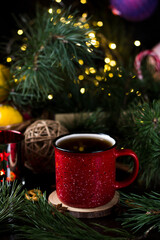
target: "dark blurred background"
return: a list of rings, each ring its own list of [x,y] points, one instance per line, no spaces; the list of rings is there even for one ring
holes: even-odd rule
[[[44,6],[49,8],[53,4],[59,4],[54,1],[48,0],[16,0],[14,1],[2,1],[0,9],[0,35],[1,39],[8,38],[12,37],[17,29],[17,24],[13,16],[18,17],[25,14],[32,16],[34,16],[35,12],[35,5],[38,3]],[[160,4],[159,1],[154,13],[150,17],[143,21],[133,22],[123,19],[127,27],[134,29],[134,33],[135,39],[139,39],[143,43],[146,48],[152,48],[155,44],[159,42],[160,38]],[[109,0],[87,0],[87,4],[81,4],[79,0],[63,0],[59,5],[69,6],[71,3],[73,7],[83,11],[83,9],[88,11],[91,15],[96,16],[100,19],[101,18],[104,22],[105,26],[105,16],[107,16],[107,12],[110,11],[109,4],[110,6]]]

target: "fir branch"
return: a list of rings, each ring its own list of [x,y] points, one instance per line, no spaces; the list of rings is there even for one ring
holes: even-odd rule
[[[91,42],[87,35],[91,30],[85,28],[86,22],[81,22],[76,15],[76,13],[70,13],[70,8],[59,15],[55,9],[52,15],[48,13],[47,9],[40,10],[38,7],[36,15],[34,20],[26,22],[23,28],[24,29],[23,44],[26,48],[26,51],[19,50],[12,53],[15,59],[15,61],[11,68],[12,73],[17,80],[12,92],[11,97],[13,96],[13,92],[23,95],[23,99],[28,98],[32,100],[36,95],[37,101],[46,101],[49,93],[54,93],[63,88],[63,81],[70,81],[78,78],[78,69],[86,67],[87,65],[94,64],[95,53],[87,46],[87,42]],[[85,66],[79,65],[79,59],[83,60]]]
[[[82,240],[80,239],[89,240],[102,240],[100,239],[109,240],[115,239],[120,240],[127,240],[131,235],[124,230],[111,229],[99,226],[100,227],[105,229],[102,230],[106,231],[106,236],[96,231],[92,228],[88,226],[80,220],[73,217],[67,213],[63,214],[57,210],[54,206],[48,204],[45,194],[36,202],[26,201],[25,207],[22,210],[22,214],[19,218],[23,224],[23,226],[19,226],[15,229],[17,229],[17,236],[21,238],[25,238],[33,240],[37,239],[42,240],[54,240],[52,239],[61,240],[66,240],[68,239],[73,240],[77,239]],[[111,236],[114,235],[114,237]]]
[[[139,196],[141,195],[134,194],[132,193],[129,195],[122,193],[121,194],[121,203],[127,207],[127,211],[122,217],[121,222],[122,220],[122,225],[126,227],[130,227],[132,230],[136,232],[142,229],[145,230],[146,234],[153,229],[158,229],[156,230],[160,231],[160,194],[155,192],[150,192],[152,193],[144,193],[146,194]]]
[[[152,105],[148,103],[137,104],[133,104],[123,116],[120,123],[123,128],[121,128],[125,141],[124,145],[133,149],[137,154],[139,158],[140,164],[140,170],[139,175],[140,179],[144,184],[147,188],[152,187],[156,187],[159,183],[160,178],[159,175],[160,163],[159,158],[160,160],[160,154],[159,150],[160,146],[160,101],[153,101]]]
[[[0,183],[0,230],[1,232],[6,231],[8,231],[14,223],[13,221],[15,220],[15,216],[18,215],[21,209],[22,207],[23,209],[23,202],[24,194],[22,190],[22,186],[21,185],[17,185],[17,183],[16,181],[12,183],[6,181],[2,181],[4,182]]]

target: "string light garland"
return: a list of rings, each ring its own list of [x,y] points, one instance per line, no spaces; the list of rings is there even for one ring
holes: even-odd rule
[[[80,0],[81,5],[82,4],[86,4],[87,2],[87,0]]]
[[[19,52],[13,53],[15,59],[21,58],[21,64],[13,63],[12,67],[13,75],[15,75],[13,80],[16,84],[14,88],[15,93],[12,93],[11,97],[14,97],[14,101],[17,101],[19,93],[24,97],[26,103],[31,100],[33,95],[36,95],[35,98],[45,101],[52,99],[50,92],[61,88],[60,86],[63,80],[62,71],[57,71],[57,67],[59,66],[66,69],[66,71],[70,71],[69,78],[78,83],[78,80],[83,80],[84,76],[77,77],[84,74],[77,74],[77,61],[82,69],[84,64],[86,66],[93,61],[95,55],[93,52],[93,47],[99,47],[99,43],[96,37],[95,32],[91,29],[89,24],[86,19],[88,14],[85,11],[80,18],[74,15],[77,13],[71,13],[69,9],[62,13],[62,9],[58,8],[49,8],[47,11],[41,14],[37,13],[32,25],[28,24],[24,26],[25,32],[22,28],[18,30],[17,34],[23,35],[22,44],[20,47],[21,52],[27,53],[23,55]],[[45,53],[47,64],[46,69],[52,68],[50,76],[50,78],[47,77],[47,82],[39,79],[43,75],[40,69],[45,66],[45,63],[42,64],[42,59],[45,60]],[[43,36],[38,36],[36,24],[39,26],[39,20],[45,27],[45,36],[49,38],[48,40],[44,41]],[[48,52],[47,47],[52,45],[60,44],[59,47],[52,47],[50,53]],[[48,59],[54,58],[56,55],[56,60],[57,61],[52,61],[50,68],[48,64]],[[90,68],[89,73],[95,73],[96,69]],[[72,51],[67,47],[68,43],[72,47]],[[50,41],[50,37],[53,35],[54,41]],[[33,61],[29,60],[29,56],[33,56]],[[23,88],[23,95],[18,91]],[[63,53],[58,52],[57,49],[61,49]],[[26,90],[30,86],[31,91]],[[7,62],[11,61],[8,56]],[[75,35],[74,40],[72,37],[74,33]],[[24,64],[23,57],[25,58],[25,66]],[[48,53],[52,55],[48,58]],[[64,53],[65,57],[61,58]],[[85,3],[88,1],[83,1],[81,2]],[[38,16],[42,18],[38,20]],[[38,44],[34,43],[38,40]],[[63,51],[64,47],[67,51]],[[60,64],[57,63],[60,59]],[[55,62],[55,67],[52,63]],[[44,91],[42,86],[45,86]],[[27,60],[29,64],[27,67]],[[32,61],[33,66],[30,65]],[[57,1],[59,4],[61,1]],[[47,21],[47,24],[43,23]],[[73,56],[73,52],[76,54]],[[43,58],[40,58],[42,54]],[[55,51],[55,54],[52,52]],[[53,77],[51,78],[52,73]],[[35,84],[32,82],[35,81]]]
[[[10,63],[12,60],[12,58],[11,57],[7,57],[6,62]]]
[[[135,40],[134,43],[135,46],[138,47],[142,44],[141,43],[139,40]]]
[[[23,34],[23,30],[21,29],[20,28],[17,32],[18,35],[22,35]]]
[[[116,50],[116,44],[114,43],[109,43],[109,45],[108,45],[110,49],[114,50],[115,48]]]

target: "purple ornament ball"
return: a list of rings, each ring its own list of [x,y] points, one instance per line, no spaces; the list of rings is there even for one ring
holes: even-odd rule
[[[110,3],[112,11],[113,14],[122,16],[123,18],[128,20],[131,21],[142,21],[150,17],[154,11],[158,4],[158,0],[110,0]]]

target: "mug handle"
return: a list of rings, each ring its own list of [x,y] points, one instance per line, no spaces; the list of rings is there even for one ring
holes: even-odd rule
[[[115,184],[115,189],[117,189],[121,188],[126,187],[132,183],[136,178],[138,174],[139,166],[139,161],[137,155],[130,149],[124,149],[118,150],[116,149],[115,155],[116,153],[116,158],[120,157],[121,156],[131,156],[133,158],[134,162],[134,168],[132,173],[131,173],[130,177],[125,180],[118,182],[120,181],[116,181]]]

